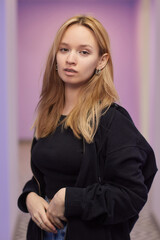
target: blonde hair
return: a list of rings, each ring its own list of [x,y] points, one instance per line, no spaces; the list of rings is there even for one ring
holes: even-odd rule
[[[35,137],[40,138],[45,137],[55,131],[55,130],[59,123],[60,118],[64,105],[64,83],[60,78],[56,70],[56,55],[62,38],[64,34],[68,27],[74,24],[78,24],[86,27],[93,31],[99,47],[99,54],[101,57],[104,53],[108,53],[109,57],[107,65],[103,68],[99,75],[94,74],[91,79],[84,84],[82,88],[76,105],[73,109],[68,115],[63,122],[64,128],[70,127],[76,137],[80,138],[83,137],[90,144],[93,140],[99,124],[100,118],[104,109],[107,110],[113,102],[118,101],[118,95],[115,88],[113,81],[113,68],[110,50],[110,44],[108,35],[106,31],[100,22],[91,16],[87,16],[79,15],[80,16],[75,16],[66,21],[60,28],[57,33],[54,41],[49,53],[43,78],[43,82],[42,89],[39,102],[37,106],[37,117],[34,124],[35,130]]]

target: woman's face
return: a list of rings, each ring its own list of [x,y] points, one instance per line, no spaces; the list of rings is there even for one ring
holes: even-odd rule
[[[83,85],[87,81],[91,78],[95,70],[98,66],[100,58],[99,53],[99,49],[98,44],[94,35],[92,31],[86,27],[76,24],[74,24],[67,29],[63,36],[56,56],[58,71],[59,76],[64,82],[66,86],[66,84],[72,87],[79,87]]]

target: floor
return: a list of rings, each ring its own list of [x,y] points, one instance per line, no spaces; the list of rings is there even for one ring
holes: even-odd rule
[[[150,210],[150,206],[149,202],[148,202],[141,212],[140,217],[135,226],[131,234],[131,240],[160,240],[160,233],[157,227],[151,212]],[[31,177],[30,162],[30,147],[31,143],[29,142],[22,142],[20,143],[19,152],[19,162],[20,172],[19,176],[20,188],[21,189],[26,181]],[[19,216],[17,222],[17,228],[15,232],[15,236],[14,236],[13,240],[25,240],[26,234],[27,225],[30,217],[29,214],[23,213],[19,211]]]

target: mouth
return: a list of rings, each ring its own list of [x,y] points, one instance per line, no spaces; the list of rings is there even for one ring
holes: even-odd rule
[[[77,71],[71,68],[65,68],[64,71],[68,73],[77,73]]]

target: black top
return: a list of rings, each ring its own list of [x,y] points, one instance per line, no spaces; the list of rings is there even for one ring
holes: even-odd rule
[[[57,191],[61,188],[70,186],[70,187],[74,186],[80,167],[81,160],[82,156],[82,140],[75,137],[71,129],[69,128],[63,130],[60,124],[57,128],[55,132],[47,137],[39,139],[33,151],[32,158],[34,163],[44,176],[45,185],[45,189],[47,197],[51,199]],[[61,121],[63,117],[65,116],[61,116]]]

